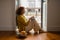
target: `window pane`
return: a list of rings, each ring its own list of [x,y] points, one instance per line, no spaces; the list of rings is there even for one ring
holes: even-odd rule
[[[33,16],[31,15],[37,16],[41,16],[41,11],[40,13],[41,7],[41,0],[20,0],[20,4],[18,5],[25,7],[26,12],[25,15],[28,16]]]
[[[25,8],[29,7],[27,8],[41,8],[41,0],[20,0],[20,5],[18,6],[24,6]]]

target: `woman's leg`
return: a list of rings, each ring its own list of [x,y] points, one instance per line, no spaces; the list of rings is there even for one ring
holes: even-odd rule
[[[33,27],[34,31],[37,32],[42,29],[40,27],[39,25],[35,19],[33,21],[32,19]]]
[[[42,29],[40,27],[39,25],[35,19],[33,20],[31,20],[28,25],[28,26],[25,27],[25,31],[28,32],[33,29],[34,29],[35,32],[37,32]]]
[[[25,27],[25,31],[28,32],[31,30],[32,30],[33,26],[33,24],[31,20],[28,25],[28,26]]]

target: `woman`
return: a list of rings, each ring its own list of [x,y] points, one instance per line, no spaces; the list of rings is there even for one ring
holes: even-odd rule
[[[17,16],[18,14],[17,19],[17,25],[19,29],[19,32],[24,31],[26,31],[28,34],[31,29],[35,30],[36,28],[35,29],[33,28],[35,27],[32,27],[33,23],[32,25],[31,21],[32,23],[31,19],[35,17],[31,16],[33,17],[29,18],[29,20],[26,19],[24,15],[25,11],[25,8],[23,7],[19,7],[16,11]],[[37,31],[34,32],[37,33],[38,29]],[[30,26],[28,26],[29,24]]]

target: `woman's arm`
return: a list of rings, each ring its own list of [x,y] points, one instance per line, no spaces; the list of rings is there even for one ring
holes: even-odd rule
[[[25,26],[27,26],[31,20],[29,18],[28,22],[27,20],[24,19],[26,18],[21,17],[17,17],[17,21],[18,21]]]
[[[30,20],[31,22],[34,17],[35,16],[33,16],[31,17],[30,17],[27,23],[29,24]]]

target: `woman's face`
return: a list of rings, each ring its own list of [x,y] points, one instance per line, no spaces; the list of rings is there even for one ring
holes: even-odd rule
[[[25,13],[25,9],[23,9],[22,11],[23,15]]]

